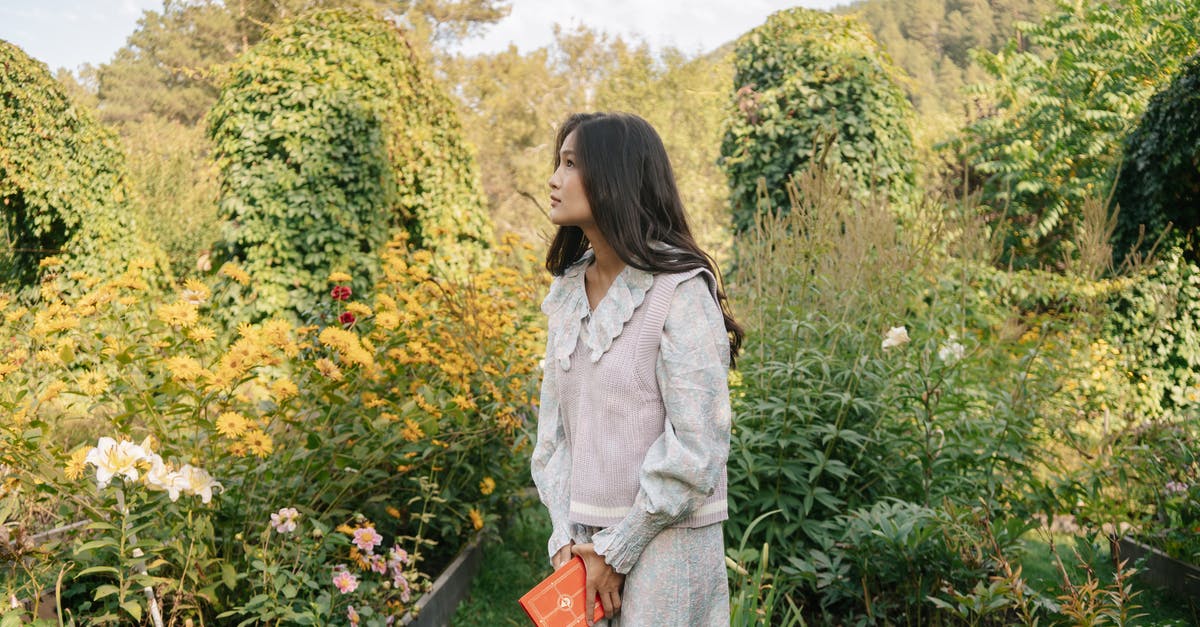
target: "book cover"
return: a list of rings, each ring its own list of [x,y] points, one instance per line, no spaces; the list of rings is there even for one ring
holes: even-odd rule
[[[536,626],[541,627],[578,627],[587,625],[584,614],[586,575],[583,559],[576,556],[535,586],[519,599],[519,603]],[[604,615],[603,608],[598,596],[594,601],[594,619],[599,621]]]

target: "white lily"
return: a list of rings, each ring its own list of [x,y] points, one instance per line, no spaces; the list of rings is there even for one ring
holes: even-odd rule
[[[137,481],[139,475],[137,464],[149,458],[144,448],[127,440],[123,440],[119,443],[110,437],[100,437],[97,447],[89,450],[84,462],[93,464],[96,468],[98,485],[101,489],[107,487],[114,476],[120,476],[130,481]]]
[[[208,504],[211,500],[214,489],[223,489],[222,485],[216,481],[205,470],[185,464],[178,472],[180,484],[185,493],[200,496],[203,503]]]

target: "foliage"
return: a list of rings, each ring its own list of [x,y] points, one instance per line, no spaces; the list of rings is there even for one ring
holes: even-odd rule
[[[45,545],[2,543],[22,553],[0,570],[0,590],[21,600],[34,599],[63,573],[56,600],[76,621],[134,620],[150,611],[145,585],[171,622],[229,620],[337,623],[350,603],[368,625],[409,608],[427,574],[445,563],[465,537],[494,522],[512,494],[527,481],[527,439],[522,430],[536,394],[533,376],[542,345],[534,302],[544,286],[530,250],[498,246],[495,266],[475,269],[470,282],[449,281],[427,251],[411,249],[401,237],[390,244],[376,290],[359,297],[344,273],[326,277],[333,288],[304,327],[276,318],[242,326],[229,342],[216,338],[212,317],[232,285],[255,280],[231,265],[209,283],[190,280],[168,302],[144,291],[154,272],[138,263],[110,281],[79,274],[48,274],[41,304],[32,311],[5,297],[2,335],[9,339],[0,368],[0,466],[4,474],[0,511],[7,535],[17,539],[83,518],[88,526]],[[408,560],[362,545],[375,534],[406,551]],[[126,457],[106,452],[124,445]]]
[[[1123,139],[1133,128],[1151,96],[1174,75],[1184,59],[1200,47],[1200,5],[1169,0],[1124,0],[1113,2],[1087,1],[1060,4],[1058,11],[1037,24],[1020,24],[1018,36],[997,54],[981,52],[976,58],[995,82],[976,88],[988,109],[965,129],[961,142],[970,166],[985,177],[982,202],[994,211],[996,220],[1010,223],[1007,245],[1008,260],[1018,266],[1058,264],[1075,253],[1072,241],[1079,222],[1081,205],[1088,197],[1107,197],[1112,189]]]
[[[1054,0],[858,0],[836,11],[856,15],[869,26],[877,41],[907,76],[902,86],[923,117],[962,113],[956,106],[964,104],[962,90],[965,85],[982,79],[982,74],[971,58],[970,51],[976,48],[994,52],[1006,43],[1016,23],[1033,21],[1054,7]]]
[[[895,216],[883,201],[855,201],[851,189],[812,169],[797,180],[791,196],[799,200],[787,216],[763,215],[739,241],[739,306],[751,331],[733,390],[735,419],[730,462],[730,537],[738,538],[758,512],[781,509],[773,523],[751,533],[749,542],[770,544],[781,566],[779,584],[802,599],[807,616],[906,617],[920,625],[940,616],[927,599],[947,585],[966,588],[993,574],[993,563],[977,551],[992,531],[983,521],[1010,520],[993,532],[997,550],[1011,555],[1021,534],[1034,524],[1033,513],[1054,504],[1045,500],[1045,468],[1056,459],[1040,445],[1047,411],[1061,402],[1058,374],[1068,357],[1066,344],[1053,339],[1054,322],[1030,334],[1027,320],[987,289],[988,267],[936,254],[928,243],[954,235],[948,230],[929,233],[897,231]]]
[[[732,60],[724,51],[691,59],[670,47],[654,53],[645,43],[601,34],[582,27],[572,30],[556,30],[553,44],[523,54],[513,47],[499,53],[449,59],[441,65],[458,98],[465,135],[479,150],[479,163],[490,212],[500,232],[515,232],[531,242],[549,236],[549,225],[544,213],[554,128],[572,111],[604,110],[633,112],[647,119],[661,135],[668,152],[693,231],[702,246],[720,259],[728,258],[730,250],[726,183],[716,164],[725,95],[723,89],[713,87],[715,77],[727,77],[732,71]],[[543,86],[531,94],[528,85]]]
[[[751,228],[765,198],[769,197],[769,206],[788,208],[785,184],[789,178],[816,162],[837,170],[862,189],[883,189],[895,199],[908,196],[912,186],[910,117],[913,110],[894,83],[895,70],[869,34],[856,20],[803,9],[790,9],[773,14],[767,22],[739,38],[735,54],[734,95],[728,106],[727,124],[721,147],[722,163],[729,181],[734,228],[739,232]]]
[[[98,68],[100,115],[107,122],[137,122],[147,116],[188,126],[196,125],[219,97],[218,67],[231,62],[267,36],[272,27],[307,11],[325,8],[361,8],[406,24],[409,42],[424,48],[450,43],[502,18],[508,12],[503,0],[245,0],[234,2],[165,1],[159,10],[144,10],[135,30],[112,59]]]
[[[206,256],[220,236],[217,214],[218,181],[216,169],[210,158],[211,147],[200,126],[191,127],[153,117],[145,117],[141,121],[122,124],[120,133],[126,147],[131,210],[137,217],[137,223],[154,226],[145,230],[144,236],[164,251],[169,259],[173,277],[184,278],[195,275],[206,269],[202,257]]]
[[[0,41],[0,93],[5,94],[0,103],[0,201],[7,240],[0,258],[0,280],[9,285],[36,285],[40,260],[53,254],[63,257],[71,268],[104,274],[122,266],[135,255],[154,254],[139,241],[136,222],[129,217],[124,156],[114,134],[99,124],[88,109],[72,102],[42,64],[8,42]]]
[[[1137,252],[1140,244],[1151,245],[1167,232],[1168,224],[1172,224],[1177,235],[1187,237],[1200,223],[1200,103],[1195,96],[1200,90],[1200,53],[1185,62],[1167,87],[1151,98],[1136,128],[1125,140],[1123,160],[1113,199],[1119,210],[1114,242],[1118,259]]]
[[[1147,420],[1179,420],[1190,415],[1193,407],[1200,402],[1200,268],[1185,259],[1182,251],[1175,249],[1164,254],[1158,262],[1146,267],[1123,283],[1123,288],[1113,294],[1109,302],[1113,314],[1106,319],[1105,336],[1121,355],[1120,368],[1126,374],[1129,387],[1127,401],[1134,424]]]
[[[280,27],[231,67],[220,98],[209,115],[210,131],[221,176],[220,214],[227,224],[217,257],[240,260],[259,280],[246,297],[250,308],[260,315],[311,309],[325,289],[324,278],[330,271],[354,267],[359,277],[356,288],[368,287],[379,275],[378,254],[394,228],[410,232],[413,244],[432,251],[438,262],[461,274],[461,264],[482,253],[491,234],[470,150],[460,137],[460,126],[448,100],[393,25],[363,12],[327,11],[308,14]]]

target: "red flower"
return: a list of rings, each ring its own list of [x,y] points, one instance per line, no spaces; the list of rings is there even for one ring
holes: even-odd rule
[[[339,317],[339,322],[344,325],[349,325],[353,324],[356,320],[355,316],[351,311],[347,311],[342,313]]]
[[[331,292],[331,296],[334,300],[341,301],[349,300],[352,294],[352,290],[350,286],[343,286],[339,285],[332,288]]]

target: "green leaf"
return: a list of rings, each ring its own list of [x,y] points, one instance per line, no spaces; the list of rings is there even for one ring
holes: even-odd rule
[[[134,620],[140,622],[142,617],[142,607],[139,601],[133,600],[129,600],[119,606],[126,611]]]
[[[109,584],[102,584],[104,585],[97,586],[93,599],[97,601],[110,595],[117,594],[120,590],[117,586]]]
[[[82,577],[90,574],[103,573],[110,574],[114,576],[119,576],[120,572],[117,568],[108,566],[94,566],[85,569],[79,572],[75,577]]]

